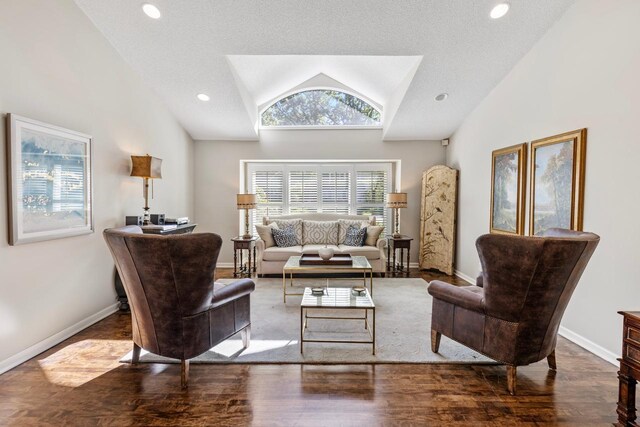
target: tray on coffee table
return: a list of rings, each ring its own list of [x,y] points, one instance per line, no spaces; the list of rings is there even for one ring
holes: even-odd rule
[[[315,265],[324,266],[353,266],[353,257],[349,254],[334,254],[333,257],[328,260],[323,260],[319,255],[315,254],[303,254],[300,259],[299,264],[301,266],[311,266]]]

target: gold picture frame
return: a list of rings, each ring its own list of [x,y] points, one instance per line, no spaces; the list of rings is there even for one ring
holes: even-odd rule
[[[525,215],[526,171],[527,159],[527,144],[523,143],[493,151],[492,156],[491,191],[490,220],[490,233],[518,235],[524,235]]]
[[[584,192],[587,128],[577,130],[557,135],[531,142],[530,169],[531,175],[529,217],[529,235],[535,235],[549,228],[565,228],[582,232],[583,226]]]

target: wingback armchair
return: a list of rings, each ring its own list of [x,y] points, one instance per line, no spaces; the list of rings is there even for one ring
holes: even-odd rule
[[[213,277],[222,242],[221,237],[215,234],[203,233],[164,236],[143,234],[140,228],[135,226],[104,230],[104,237],[111,252],[131,306],[133,345],[132,363],[138,363],[141,348],[158,355],[181,360],[181,384],[184,389],[188,385],[189,359],[199,355],[238,332],[242,333],[243,345],[248,348],[250,332],[250,294],[255,288],[254,282],[248,279],[239,280],[227,285],[214,283]]]
[[[438,352],[441,336],[444,335],[506,365],[508,391],[515,395],[517,366],[524,366],[547,358],[550,369],[556,370],[555,349],[559,325],[572,294],[587,264],[599,241],[599,236],[590,233],[551,228],[541,236],[529,237],[494,234],[483,235],[477,239],[476,244],[482,267],[482,272],[476,286],[455,286],[441,281],[432,281],[428,289],[433,298],[431,342],[432,351]]]

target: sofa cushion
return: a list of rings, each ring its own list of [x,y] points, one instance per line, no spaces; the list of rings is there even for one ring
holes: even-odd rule
[[[340,244],[338,247],[338,253],[345,254],[350,254],[353,256],[364,256],[370,260],[380,259],[380,249],[375,246],[349,246]]]
[[[345,239],[344,244],[348,246],[363,246],[365,240],[367,229],[366,227],[359,227],[355,225],[350,225],[347,229],[346,235]]]
[[[318,249],[326,247],[331,248],[333,249],[335,253],[340,253],[337,245],[314,244],[313,244],[307,244],[309,245],[304,245],[302,248],[302,253],[307,254],[318,254]]]
[[[278,247],[276,246],[268,248],[263,251],[262,259],[265,261],[286,261],[292,256],[300,256],[302,253],[302,246],[298,246],[284,247]]]
[[[302,243],[303,245],[312,244],[337,244],[339,225],[338,221],[313,221],[303,220],[303,226],[302,224],[303,234]]]
[[[338,244],[344,244],[345,242],[348,226],[355,226],[359,228],[365,227],[370,224],[370,221],[356,220],[338,219],[339,225]],[[372,217],[374,222],[376,217]]]
[[[303,230],[302,219],[284,219],[282,220],[278,219],[270,220],[270,218],[268,224],[275,223],[279,229],[283,229],[289,225],[293,226],[298,244],[300,246],[302,241],[303,235]]]
[[[273,237],[278,247],[288,247],[300,245],[296,237],[295,231],[292,225],[287,225],[284,229],[274,228],[272,230]]]
[[[272,230],[274,228],[278,228],[277,223],[272,223],[266,226],[264,225],[255,225],[256,230],[259,236],[264,242],[266,248],[276,246],[276,243],[273,237]]]
[[[366,236],[364,244],[366,246],[376,246],[379,238],[385,227],[381,226],[369,225],[371,226],[367,226]]]

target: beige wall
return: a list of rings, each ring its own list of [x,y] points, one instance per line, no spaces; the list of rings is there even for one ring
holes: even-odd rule
[[[615,311],[625,309],[640,310],[640,223],[639,219],[640,145],[638,141],[638,121],[640,117],[640,27],[636,24],[640,13],[640,2],[636,0],[581,0],[574,5],[521,61],[466,120],[453,137],[447,153],[448,164],[461,169],[460,189],[458,270],[474,278],[480,269],[474,242],[478,236],[488,231],[489,219],[491,150],[585,127],[588,128],[584,229],[601,235],[601,242],[576,291],[563,320],[564,334],[610,360],[621,351],[621,318]]]
[[[3,116],[0,134],[5,135],[4,114],[13,113],[93,135],[95,234],[12,247],[8,246],[6,192],[0,199],[0,333],[0,371],[11,362],[10,357],[114,304],[113,262],[100,232],[105,228],[123,224],[125,214],[138,214],[143,204],[141,179],[128,177],[131,154],[150,154],[164,159],[162,180],[156,182],[152,211],[193,215],[193,184],[192,179],[193,143],[156,95],[146,87],[71,0],[4,0],[0,17],[0,112]],[[6,189],[6,170],[4,160],[0,164],[0,188]]]
[[[235,196],[239,191],[240,160],[273,159],[287,160],[326,159],[338,160],[343,159],[401,159],[401,190],[408,193],[409,207],[401,212],[401,232],[415,238],[412,247],[412,262],[417,261],[419,235],[420,189],[422,172],[435,164],[444,164],[445,152],[439,141],[403,141],[383,142],[380,130],[272,130],[261,132],[260,142],[234,141],[197,141],[195,151],[195,184],[196,218],[199,225],[198,230],[215,232],[221,235],[224,241],[220,262],[233,263],[231,238],[239,234],[239,216],[235,203]]]

